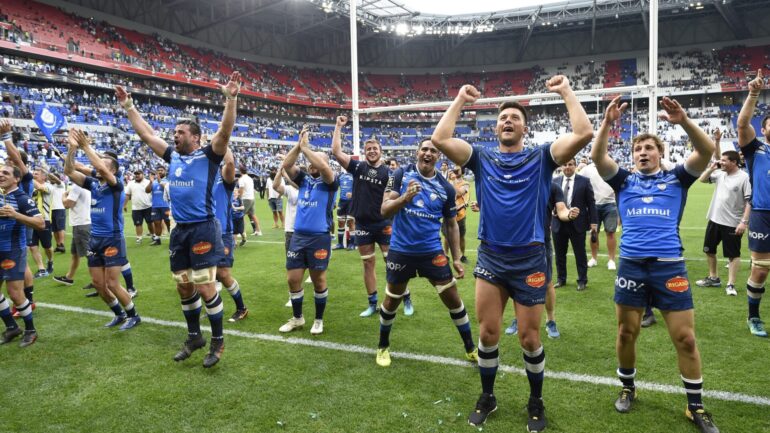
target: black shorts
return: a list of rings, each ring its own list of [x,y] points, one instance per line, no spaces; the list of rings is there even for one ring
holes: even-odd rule
[[[66,209],[56,209],[52,211],[52,231],[55,232],[62,231],[66,229]]]
[[[740,257],[742,235],[735,235],[735,228],[721,225],[709,220],[706,230],[705,235],[703,251],[709,254],[716,254],[717,247],[721,241],[724,258],[735,258]]]
[[[342,218],[350,216],[350,212],[351,200],[340,200],[338,203],[337,212],[337,216],[338,218]]]
[[[152,208],[145,208],[147,209],[136,210],[132,210],[132,217],[134,226],[141,226],[143,220],[149,225],[152,221]]]
[[[28,246],[36,247],[39,245],[46,249],[51,248],[52,244],[52,238],[51,221],[45,221],[45,228],[42,230],[32,230],[32,235],[30,239],[28,239]]]
[[[244,221],[243,217],[239,217],[241,218],[233,218],[232,222],[233,224],[233,233],[237,235],[239,234],[243,234],[244,232]]]

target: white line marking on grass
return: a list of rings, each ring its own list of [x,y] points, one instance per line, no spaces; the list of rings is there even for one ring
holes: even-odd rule
[[[330,342],[318,340],[248,332],[225,329],[224,334],[251,339],[327,349],[351,353],[374,355],[377,351],[372,348],[355,345]],[[467,368],[476,367],[471,363],[458,359],[441,356],[402,352],[391,352],[391,357],[441,365],[448,365]],[[544,374],[549,378],[565,380],[575,382],[605,385],[615,387],[619,387],[618,379],[614,377],[606,377],[566,372],[548,371]],[[715,390],[705,390],[704,394],[707,398],[753,404],[763,406],[770,406],[770,397],[759,396]],[[113,313],[109,312],[71,306],[38,302],[37,307],[49,308],[64,311],[108,317],[112,317]],[[684,390],[681,386],[677,386],[641,381],[636,381],[636,388],[670,394],[685,394]],[[185,322],[168,321],[142,316],[142,322],[156,325],[186,329]],[[505,365],[501,365],[498,370],[523,376],[527,374],[524,369]]]

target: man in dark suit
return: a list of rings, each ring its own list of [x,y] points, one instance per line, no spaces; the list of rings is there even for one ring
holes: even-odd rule
[[[595,233],[597,229],[598,217],[593,190],[589,179],[576,174],[576,163],[574,159],[561,166],[563,175],[553,180],[562,189],[567,207],[576,207],[580,209],[579,215],[574,221],[564,222],[554,216],[552,220],[552,229],[557,271],[557,280],[554,287],[560,287],[566,284],[567,275],[566,258],[568,243],[572,244],[578,274],[577,285],[577,291],[585,290],[587,282],[586,232],[590,230]]]

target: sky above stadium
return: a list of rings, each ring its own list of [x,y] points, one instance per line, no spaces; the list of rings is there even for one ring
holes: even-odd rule
[[[471,1],[465,0],[397,0],[409,9],[426,14],[445,15],[450,15],[482,13],[523,8],[535,5],[548,5],[556,3],[566,4],[570,2],[563,0],[476,0]]]

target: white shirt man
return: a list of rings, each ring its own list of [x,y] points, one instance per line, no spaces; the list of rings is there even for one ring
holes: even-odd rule
[[[594,163],[591,163],[583,168],[578,174],[589,178],[593,189],[599,220],[599,225],[596,231],[600,230],[602,225],[604,226],[609,259],[607,264],[608,270],[616,270],[615,258],[617,241],[614,234],[617,230],[618,214],[615,193],[611,187],[602,179],[598,172]],[[595,267],[598,263],[598,252],[599,246],[598,237],[592,234],[590,244],[592,257],[587,264],[588,267]]]
[[[136,232],[136,243],[141,245],[143,230],[143,220],[152,234],[152,193],[146,192],[147,187],[150,183],[149,179],[146,179],[141,171],[134,172],[135,178],[127,184],[125,189],[126,195],[126,201],[132,201],[132,218]]]
[[[65,285],[72,285],[74,282],[74,277],[79,265],[80,258],[87,256],[90,238],[91,214],[91,192],[73,183],[63,200],[63,206],[69,209],[69,214],[70,224],[72,228],[71,255],[71,262],[70,267],[66,275],[54,277],[54,280]]]

